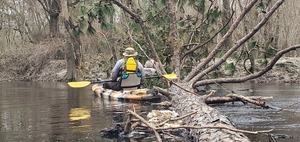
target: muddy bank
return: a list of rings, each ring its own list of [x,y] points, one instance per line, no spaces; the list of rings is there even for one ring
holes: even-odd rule
[[[32,61],[27,61],[33,63],[30,65],[26,65],[31,69],[25,69],[23,74],[19,74],[18,71],[14,72],[2,70],[0,73],[0,80],[3,81],[21,80],[32,81],[66,81],[66,60],[54,60],[46,59],[46,62],[36,63],[39,64],[44,64],[39,66],[39,68],[34,69],[33,65],[37,65]],[[281,58],[276,64],[273,69],[262,76],[256,79],[250,80],[250,82],[261,83],[300,83],[300,58]],[[103,71],[103,69],[99,69],[99,67],[95,66],[95,62],[86,61],[85,65],[87,65],[84,70],[86,78],[93,78],[98,77],[103,78],[107,78],[108,73]],[[233,76],[240,76],[240,74],[236,74]]]
[[[27,59],[18,61],[21,63],[15,63],[16,67],[11,67],[7,69],[2,69],[0,73],[0,81],[60,81],[66,81],[66,71],[67,73],[66,65],[66,59],[55,59],[47,58],[50,56],[44,55],[38,58],[33,55]],[[282,58],[276,64],[273,69],[262,76],[258,78],[252,80],[249,82],[262,83],[300,83],[300,58]],[[86,65],[84,70],[85,78],[94,78],[98,77],[103,78],[107,78],[108,73],[104,71],[95,65],[95,62],[91,61],[86,61],[85,64]],[[235,73],[234,77],[235,76],[239,76],[242,74]],[[55,52],[60,52],[59,50]],[[10,62],[8,59],[7,62]],[[11,63],[4,63],[9,64]]]
[[[66,81],[66,73],[67,73],[65,56],[64,41],[52,39],[42,42],[34,47],[25,49],[16,53],[12,52],[0,53],[0,81],[62,81]],[[299,83],[300,77],[300,58],[290,57],[284,57],[278,61],[271,71],[260,77],[251,81],[251,82],[262,83],[267,83],[271,82],[280,83]],[[109,73],[114,63],[108,60],[106,56],[95,53],[85,53],[84,62],[82,69],[82,73],[85,79],[102,78],[104,79],[108,77],[110,73]],[[235,70],[234,75],[226,75],[226,70],[221,66],[220,71],[225,73],[218,77],[234,77],[241,76],[247,74],[244,70],[242,65]],[[257,69],[263,68],[258,66]],[[89,52],[90,49],[85,52]]]

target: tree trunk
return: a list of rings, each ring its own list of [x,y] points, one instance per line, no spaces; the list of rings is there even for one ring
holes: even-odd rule
[[[175,70],[174,70],[177,76],[180,78],[180,45],[178,45],[178,35],[177,24],[176,15],[176,11],[173,0],[168,0],[166,1],[167,5],[168,14],[170,18],[170,39],[171,39],[170,43],[170,47],[166,47],[168,48],[172,48],[170,49],[173,50],[173,55],[172,60],[175,62],[172,62]]]
[[[66,41],[66,46],[67,54],[66,52],[67,68],[67,79],[68,81],[72,81],[80,79],[80,69],[82,69],[82,61],[83,59],[82,54],[82,50],[81,46],[82,46],[81,42],[80,37],[79,35],[76,35],[71,31],[74,30],[76,26],[74,24],[71,18],[69,18],[69,15],[67,1],[61,1],[60,6],[61,4],[61,9],[62,13],[61,13],[64,24],[66,29],[69,34],[68,33]]]
[[[229,22],[229,24],[227,24],[229,20],[231,20],[230,16],[231,18],[230,0],[223,0],[223,10],[224,16],[222,16],[222,26],[225,26],[224,30],[225,28],[224,32],[221,32],[222,36],[224,36],[230,27],[230,26],[232,23],[233,22]],[[232,38],[233,37],[229,37],[224,44],[224,49],[226,49],[230,47],[231,46]]]
[[[38,0],[38,1],[42,6],[45,11],[49,14],[50,19],[49,23],[50,35],[54,37],[58,36],[59,32],[59,16],[62,8],[62,4],[60,0],[47,0],[41,1],[43,0]],[[64,2],[63,0],[62,2]]]
[[[54,37],[58,36],[59,34],[59,13],[54,13],[50,14],[50,24],[49,22],[50,30],[50,35]]]
[[[185,120],[186,125],[193,126],[208,126],[206,125],[213,126],[218,126],[220,125],[231,128],[234,128],[234,126],[227,117],[217,110],[213,108],[206,105],[203,98],[199,96],[188,94],[179,90],[182,90],[177,88],[172,85],[172,90],[176,91],[176,95],[172,99],[172,104],[176,109],[176,110],[180,115],[187,114],[192,112],[197,111],[197,113],[189,118]],[[201,141],[218,142],[226,142],[230,141],[241,142],[250,142],[249,138],[242,133],[233,131],[226,129],[208,128],[206,129],[189,129],[191,130],[187,133],[194,138],[192,141],[196,141],[203,142]]]
[[[72,43],[73,40],[72,40],[70,36],[67,40],[66,44],[66,48],[67,52],[66,52],[67,68],[67,81],[73,81],[77,79],[77,72],[75,62],[74,49]]]

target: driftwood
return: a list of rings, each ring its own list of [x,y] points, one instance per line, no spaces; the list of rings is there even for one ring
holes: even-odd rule
[[[156,127],[149,123],[143,118],[134,112],[130,110],[128,110],[129,113],[134,116],[138,118],[139,119],[150,128],[152,129],[156,137],[158,142],[162,142],[162,140],[158,132],[156,131]]]
[[[202,112],[195,111],[185,115],[178,117],[174,118],[170,118],[157,125],[154,125],[150,123],[145,119],[133,111],[129,110],[128,109],[129,116],[132,116],[136,117],[140,122],[140,126],[148,127],[151,131],[153,131],[155,135],[158,142],[159,142],[163,141],[159,133],[161,133],[169,135],[173,137],[177,137],[165,132],[165,130],[173,130],[184,129],[188,130],[195,129],[199,130],[201,129],[205,131],[207,130],[222,131],[229,133],[231,132],[234,133],[246,133],[250,134],[267,133],[271,132],[272,130],[257,131],[253,131],[243,130],[235,128],[234,127],[223,123],[219,123],[203,125],[199,126],[191,125],[170,125],[164,126],[162,125],[170,121],[182,120],[188,117],[192,117],[192,115],[196,115],[198,113],[202,114]],[[137,119],[132,120],[131,121],[132,117],[128,117],[125,128],[126,127],[131,126],[130,122],[134,121],[135,125],[137,123]],[[232,140],[232,137],[226,137],[222,136],[222,141],[225,141]],[[247,140],[248,141],[247,137],[242,136],[244,137],[242,137],[238,139],[234,139],[236,142],[236,140],[243,141]],[[221,139],[217,140],[220,141],[220,140]]]
[[[224,103],[229,102],[240,101],[244,103],[244,104],[249,103],[259,106],[263,107],[264,108],[270,108],[265,102],[264,100],[271,99],[274,97],[270,97],[254,96],[245,96],[232,93],[229,94],[225,96],[217,97],[206,97],[204,100],[205,103],[208,104]]]

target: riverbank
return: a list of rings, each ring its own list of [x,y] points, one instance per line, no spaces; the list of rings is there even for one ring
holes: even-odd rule
[[[62,82],[66,80],[66,75],[67,71],[66,66],[66,60],[48,60],[42,65],[37,65],[38,63],[34,63],[34,61],[29,61],[25,63],[28,65],[20,66],[21,68],[17,69],[17,67],[13,67],[13,69],[1,69],[0,74],[0,82],[11,81],[57,81]],[[260,77],[249,81],[251,82],[262,83],[300,83],[300,58],[281,58],[276,64],[273,69],[268,72]],[[97,67],[94,67],[93,63],[90,62],[86,62],[86,66],[84,70],[87,78],[99,77],[103,78],[107,78],[107,73],[101,71],[97,72]],[[233,76],[241,76],[238,73]],[[17,65],[23,63],[14,63]],[[35,64],[38,68],[34,68]],[[87,71],[88,68],[91,71]],[[40,60],[45,60],[44,58]],[[43,64],[41,62],[38,64]]]
[[[55,82],[57,81],[62,82],[66,81],[67,68],[64,51],[64,42],[60,40],[48,40],[43,43],[38,44],[36,47],[32,48],[22,49],[24,50],[17,53],[10,52],[2,52],[0,55],[0,82],[11,81],[50,81]],[[270,71],[258,78],[249,81],[251,82],[260,83],[300,83],[300,58],[296,57],[282,57],[274,66]],[[82,73],[85,79],[90,79],[99,77],[104,79],[108,77],[109,73],[109,68],[111,68],[113,63],[108,62],[106,58],[102,56],[89,53],[87,57],[84,57],[84,62],[83,66]],[[247,74],[242,67],[236,69],[235,74],[229,77],[236,77],[241,76]],[[258,71],[263,67],[257,67]],[[225,77],[223,73],[221,77]],[[106,63],[99,63],[104,62]]]

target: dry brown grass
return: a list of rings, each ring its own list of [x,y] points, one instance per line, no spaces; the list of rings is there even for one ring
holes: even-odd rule
[[[64,43],[62,39],[58,38],[54,39],[55,38],[49,38],[51,39],[46,39],[38,44],[36,45],[32,45],[29,47],[15,48],[5,49],[5,51],[0,53],[0,69],[2,69],[2,74],[5,74],[6,77],[2,77],[2,79],[0,77],[0,80],[7,80],[6,78],[10,78],[9,80],[31,80],[35,78],[45,66],[49,65],[50,61],[53,60],[61,60],[65,58],[64,51]]]

